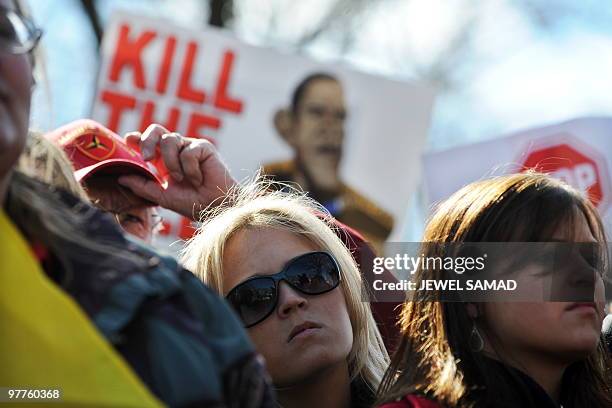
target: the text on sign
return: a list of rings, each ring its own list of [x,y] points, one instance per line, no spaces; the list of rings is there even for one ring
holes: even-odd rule
[[[178,130],[179,122],[186,123],[184,134],[193,137],[207,137],[206,129],[220,129],[222,125],[221,111],[236,115],[242,114],[244,104],[242,100],[229,94],[230,82],[236,56],[231,49],[224,50],[218,64],[214,86],[209,90],[196,86],[194,81],[200,74],[195,68],[203,46],[195,40],[182,40],[184,44],[180,44],[180,39],[173,35],[162,37],[154,30],[145,30],[138,32],[133,32],[128,24],[122,24],[119,28],[118,37],[110,62],[107,80],[111,83],[119,83],[124,76],[128,76],[135,92],[102,89],[98,97],[109,108],[107,126],[114,130],[118,130],[126,112],[138,112],[140,130],[144,130],[150,123],[157,122],[174,131]],[[160,62],[153,64],[157,67],[154,81],[147,81],[145,64],[152,63],[144,57],[146,50],[157,42],[163,43]],[[155,97],[137,96],[147,93],[137,91],[148,91],[173,100],[172,105],[163,112],[159,112]],[[173,74],[178,76],[175,89],[169,89],[170,79]],[[183,55],[176,55],[180,45],[184,45]],[[211,68],[211,63],[204,65],[204,71]],[[182,119],[187,114],[187,120]]]

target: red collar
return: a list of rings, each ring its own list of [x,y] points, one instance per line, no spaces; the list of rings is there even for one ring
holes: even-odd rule
[[[39,263],[42,264],[49,259],[50,255],[49,251],[48,250],[44,245],[39,242],[33,242],[29,244],[32,250]]]

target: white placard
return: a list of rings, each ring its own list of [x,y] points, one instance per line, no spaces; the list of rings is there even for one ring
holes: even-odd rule
[[[94,119],[121,134],[129,131],[140,130],[151,122],[161,123],[172,130],[193,137],[207,137],[214,141],[236,178],[242,179],[250,175],[263,164],[291,158],[293,153],[274,127],[273,117],[278,110],[288,106],[295,86],[305,77],[314,72],[326,72],[336,77],[342,87],[348,114],[340,172],[341,180],[393,215],[397,231],[401,226],[407,203],[421,176],[419,161],[428,131],[434,95],[432,89],[420,84],[392,81],[334,65],[324,65],[304,57],[284,54],[272,49],[251,46],[217,29],[188,30],[165,21],[119,12],[113,16],[106,29],[101,51],[101,62],[92,114]]]

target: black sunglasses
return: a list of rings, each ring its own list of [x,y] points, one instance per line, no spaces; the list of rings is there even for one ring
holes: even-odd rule
[[[285,281],[294,289],[308,295],[317,295],[326,293],[334,289],[339,285],[341,278],[338,264],[331,254],[324,252],[310,252],[294,258],[287,263],[281,272],[273,275],[259,276],[254,276],[239,284],[230,291],[226,297],[243,322],[246,328],[254,326],[268,317],[276,308],[278,301],[278,287],[280,281]]]

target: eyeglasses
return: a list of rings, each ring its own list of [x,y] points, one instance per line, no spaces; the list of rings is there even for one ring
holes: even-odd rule
[[[288,262],[281,272],[273,275],[259,276],[252,277],[233,288],[226,297],[243,322],[246,328],[254,326],[267,318],[276,308],[279,296],[278,292],[279,282],[285,281],[294,289],[304,294],[311,295],[323,294],[336,288],[341,281],[339,267],[335,259],[328,252],[310,252],[294,258]]]
[[[36,46],[42,35],[42,30],[36,27],[33,21],[21,15],[15,11],[0,6],[0,50],[13,54],[22,54],[30,52]]]
[[[139,216],[135,215],[128,212],[118,212],[106,211],[112,214],[115,218],[118,224],[122,226],[132,223],[140,224],[144,226],[147,223]],[[155,232],[160,228],[163,221],[163,217],[158,214],[150,214],[150,229]]]
[[[94,202],[95,206],[104,212],[113,216],[118,224],[125,230],[127,226],[131,224],[139,226],[144,229],[147,224],[146,220],[137,214],[133,214],[128,210],[124,210],[118,211],[105,208],[98,202]],[[150,225],[147,226],[153,234],[159,232],[163,227],[164,218],[155,212],[149,215]]]
[[[155,213],[151,215],[152,226],[151,229],[152,229],[154,233],[164,229],[163,224],[164,218],[160,215],[156,213]]]

